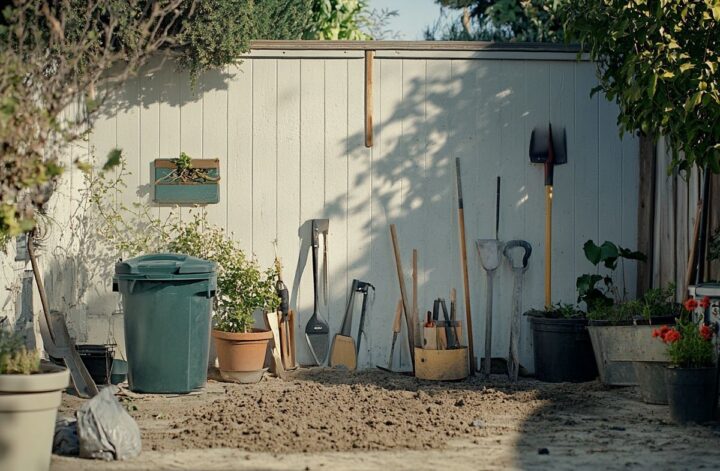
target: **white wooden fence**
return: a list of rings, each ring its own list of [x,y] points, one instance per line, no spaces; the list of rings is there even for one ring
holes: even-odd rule
[[[122,198],[126,203],[152,200],[151,162],[157,158],[173,158],[183,151],[195,157],[221,159],[221,203],[206,207],[211,221],[227,229],[266,266],[274,259],[273,243],[276,239],[291,293],[291,307],[299,313],[297,331],[301,334],[312,309],[312,280],[309,253],[310,218],[330,218],[328,305],[321,308],[333,334],[339,330],[352,278],[364,279],[378,288],[362,342],[360,364],[366,367],[387,363],[393,313],[399,294],[388,226],[396,223],[408,282],[412,248],[419,249],[419,301],[421,317],[436,297],[449,297],[450,288],[458,289],[459,317],[464,318],[458,238],[454,159],[462,160],[475,346],[480,356],[484,337],[485,278],[473,240],[494,237],[495,176],[502,177],[500,240],[525,239],[534,246],[522,301],[523,309],[543,307],[544,226],[543,168],[528,161],[529,134],[536,125],[567,129],[568,163],[555,170],[553,268],[553,301],[575,302],[575,277],[591,269],[580,250],[586,239],[609,240],[634,249],[637,229],[638,152],[636,139],[618,137],[615,105],[589,92],[596,83],[594,65],[562,50],[485,49],[480,44],[428,49],[432,43],[418,43],[399,50],[377,43],[316,46],[259,43],[240,65],[202,76],[193,91],[186,74],[177,73],[172,63],[130,81],[91,134],[90,146],[100,158],[112,147],[121,147],[133,172]],[[71,324],[83,341],[105,341],[108,317],[117,303],[107,279],[89,277],[81,300],[72,307]],[[508,356],[512,277],[508,264],[502,264],[495,282],[494,357]],[[375,146],[364,147],[364,47],[377,49],[374,71]],[[528,323],[523,321],[522,363],[532,370],[532,341]],[[300,362],[311,361],[302,335],[297,336]],[[629,266],[626,275],[629,290],[634,291],[635,267]],[[77,195],[80,177],[68,183],[71,195]],[[408,351],[401,347],[402,363],[408,365]],[[65,275],[78,267],[57,267]],[[96,319],[96,327],[88,327],[88,319]]]

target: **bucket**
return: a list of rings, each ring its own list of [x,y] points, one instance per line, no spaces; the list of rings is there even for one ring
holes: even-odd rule
[[[584,382],[594,380],[598,374],[597,368],[589,335],[587,331],[587,319],[558,319],[530,317],[533,334],[533,348],[535,367],[535,374],[538,380],[549,382]]]
[[[665,373],[666,367],[670,364],[667,362],[653,362],[639,361],[634,363],[635,374],[638,384],[641,397],[644,402],[650,404],[668,405],[666,381],[665,380]]]
[[[113,345],[84,344],[76,346],[78,353],[94,382],[98,385],[105,385],[110,384],[110,377],[113,365],[114,349]]]
[[[665,375],[667,386],[668,400],[671,418],[677,423],[682,424],[693,422],[699,424],[713,420],[717,402],[717,371],[715,367],[701,368],[681,368],[671,367],[665,369]]]

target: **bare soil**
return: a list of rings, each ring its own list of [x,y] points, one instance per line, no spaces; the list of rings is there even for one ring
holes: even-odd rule
[[[578,384],[548,384],[526,379],[512,385],[499,375],[486,382],[478,377],[461,382],[435,383],[380,371],[349,372],[344,370],[315,368],[293,371],[287,381],[267,376],[257,385],[241,385],[209,381],[203,393],[187,395],[139,395],[123,389],[118,396],[141,426],[144,451],[139,458],[126,462],[102,463],[60,456],[53,457],[53,470],[170,469],[369,469],[393,467],[399,469],[430,469],[452,465],[453,469],[571,469],[588,468],[617,469],[658,467],[662,469],[715,469],[720,459],[720,424],[684,427],[671,424],[666,406],[645,405],[634,388],[607,389],[597,382]],[[83,400],[66,394],[59,414],[70,416]]]

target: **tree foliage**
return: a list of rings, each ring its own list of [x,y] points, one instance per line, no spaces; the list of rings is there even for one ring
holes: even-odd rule
[[[561,0],[436,0],[437,3],[446,8],[462,11],[462,15],[445,24],[442,20],[425,31],[427,39],[539,42],[552,42],[562,40],[562,25],[557,13]]]
[[[569,0],[562,9],[567,34],[570,40],[578,41],[597,63],[600,86],[608,98],[617,102],[620,108],[619,125],[623,131],[668,136],[673,149],[673,164],[683,171],[687,170],[694,164],[720,174],[720,0],[683,1],[649,0]]]

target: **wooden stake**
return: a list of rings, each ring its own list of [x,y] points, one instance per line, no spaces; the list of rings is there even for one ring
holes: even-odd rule
[[[397,238],[396,227],[394,224],[390,224],[390,229],[392,242],[396,264],[397,274],[399,282],[404,315],[406,323],[408,341],[410,352],[413,373],[415,369],[414,360],[414,330],[411,324],[411,318],[407,300],[405,281],[403,272],[399,246]]]
[[[375,51],[373,50],[366,50],[365,53],[365,147],[373,147],[373,67]]]
[[[417,249],[413,249],[412,268],[412,312],[411,319],[414,330],[413,337],[414,335],[414,345],[418,347],[422,347],[420,329],[418,319],[418,285],[417,281],[418,273],[417,274],[418,253]]]

